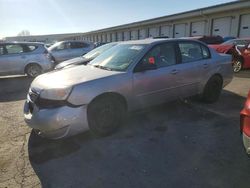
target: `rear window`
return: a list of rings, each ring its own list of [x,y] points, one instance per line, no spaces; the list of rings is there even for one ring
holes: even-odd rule
[[[8,54],[12,54],[23,53],[23,47],[21,45],[17,44],[8,44],[6,45],[6,49],[8,53]]]
[[[72,49],[83,48],[90,46],[89,45],[85,43],[81,42],[71,42],[71,47]]]
[[[26,46],[28,47],[29,51],[33,51],[37,49],[38,47],[39,46],[31,45]]]
[[[210,58],[210,53],[208,48],[203,45],[199,44],[200,43],[190,42],[180,42],[179,44],[179,48],[181,53],[182,63],[186,63],[200,60]]]

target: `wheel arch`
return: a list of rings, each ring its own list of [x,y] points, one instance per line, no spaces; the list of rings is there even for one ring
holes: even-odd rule
[[[92,104],[92,103],[96,101],[100,98],[103,97],[107,97],[107,98],[109,97],[113,99],[118,100],[123,104],[126,111],[127,111],[128,107],[126,98],[121,94],[116,92],[107,92],[103,93],[93,98],[88,105],[88,106]]]
[[[25,66],[24,71],[24,73],[27,73],[27,68],[32,65],[36,65],[40,67],[42,71],[42,67],[39,63],[35,62],[30,62]]]

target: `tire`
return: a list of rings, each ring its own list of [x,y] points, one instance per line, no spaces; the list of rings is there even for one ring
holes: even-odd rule
[[[207,103],[212,103],[216,102],[219,98],[222,90],[222,86],[223,82],[221,78],[218,76],[214,76],[210,78],[207,83],[204,89],[202,96],[202,100]]]
[[[115,131],[119,126],[122,122],[125,112],[125,107],[123,103],[118,99],[116,97],[110,96],[111,97],[104,96],[106,97],[101,97],[94,100],[89,106],[87,112],[88,117],[88,121],[91,132],[98,136],[105,136],[109,135]]]
[[[39,65],[35,64],[31,64],[27,66],[25,70],[25,72],[28,76],[29,77],[34,78],[41,74],[42,73],[42,69]]]
[[[234,73],[237,73],[241,71],[243,66],[243,64],[241,60],[237,59],[235,61],[234,59],[233,65],[233,69]]]

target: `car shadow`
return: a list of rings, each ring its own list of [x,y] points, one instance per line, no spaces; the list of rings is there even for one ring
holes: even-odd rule
[[[249,178],[249,159],[245,154],[239,132],[239,112],[243,106],[245,98],[227,91],[223,91],[220,101],[214,104],[205,104],[189,99],[181,100],[157,106],[140,111],[134,112],[129,115],[124,124],[117,132],[107,137],[97,137],[88,132],[63,140],[54,141],[41,138],[36,135],[32,132],[29,139],[28,148],[30,163],[41,182],[42,187],[109,187],[186,187],[203,187],[232,187],[237,184],[240,187],[247,187]],[[227,179],[231,174],[235,174],[234,178]]]
[[[8,102],[13,101],[22,100],[26,99],[26,96],[31,83],[33,79],[23,76],[19,76],[21,77],[8,77],[0,78],[0,102]]]
[[[244,69],[246,70],[242,70],[238,73],[235,73],[234,75],[235,77],[244,78],[250,78],[250,69]]]

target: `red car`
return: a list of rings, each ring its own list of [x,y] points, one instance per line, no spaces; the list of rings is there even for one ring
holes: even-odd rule
[[[217,52],[221,53],[232,54],[233,60],[233,68],[234,72],[238,72],[244,68],[250,68],[250,38],[247,38],[243,39],[236,39],[230,40],[221,44],[217,45],[209,45],[209,47],[214,48]]]
[[[250,153],[250,90],[248,96],[248,97],[244,107],[240,114],[240,126],[243,137],[243,143],[246,149],[246,151],[249,155]]]

